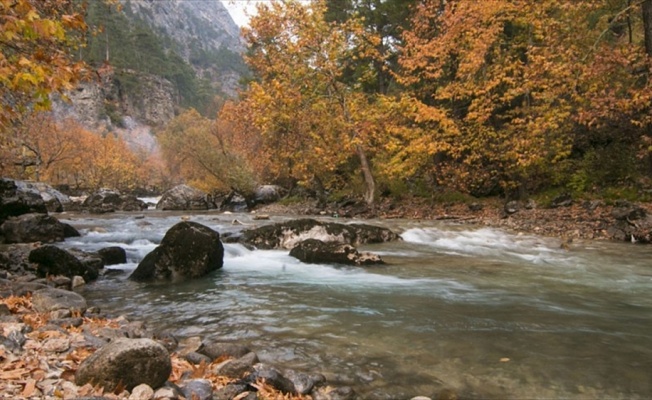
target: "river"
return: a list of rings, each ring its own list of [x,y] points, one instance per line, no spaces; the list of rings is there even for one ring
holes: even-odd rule
[[[388,265],[366,268],[304,264],[289,256],[287,251],[249,250],[238,244],[225,244],[224,268],[202,279],[172,284],[142,284],[125,279],[141,259],[159,243],[167,230],[185,215],[224,234],[290,217],[273,217],[271,221],[253,221],[249,214],[193,213],[164,213],[151,210],[142,214],[120,213],[98,216],[62,213],[58,218],[78,228],[83,236],[66,240],[63,246],[91,250],[117,245],[126,248],[129,263],[110,267],[126,273],[98,280],[80,290],[90,303],[113,315],[126,314],[159,329],[170,329],[180,337],[199,336],[248,344],[263,361],[284,368],[322,372],[331,384],[352,386],[363,399],[406,399],[419,394],[435,398],[444,389],[454,390],[463,399],[645,399],[652,398],[652,247],[602,242],[576,242],[566,251],[556,239],[514,234],[500,230],[432,221],[374,220],[364,222],[385,226],[401,234],[402,241],[361,248],[381,254]]]

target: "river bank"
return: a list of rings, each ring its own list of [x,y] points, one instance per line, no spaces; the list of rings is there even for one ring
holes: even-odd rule
[[[634,203],[622,201],[609,204],[600,200],[580,202],[573,202],[555,207],[543,207],[533,202],[513,202],[507,203],[498,199],[487,199],[472,203],[450,202],[437,202],[414,198],[407,201],[382,200],[371,210],[357,204],[343,207],[332,206],[325,209],[321,214],[344,217],[421,220],[427,221],[438,220],[452,223],[482,226],[503,229],[516,233],[537,235],[556,238],[569,245],[575,239],[592,240],[609,240],[626,243],[638,242],[640,237],[649,242],[649,236],[652,231],[652,203]],[[289,205],[273,204],[259,208],[256,212],[266,214],[310,215],[320,213],[312,201]],[[641,210],[646,214],[641,216]]]

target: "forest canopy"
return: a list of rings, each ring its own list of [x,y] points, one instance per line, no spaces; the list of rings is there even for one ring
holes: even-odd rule
[[[239,98],[227,103],[214,119],[186,109],[158,135],[169,165],[170,182],[184,180],[205,188],[253,187],[257,183],[277,183],[289,189],[304,186],[322,198],[344,195],[359,196],[372,205],[381,196],[426,195],[442,190],[453,190],[476,197],[498,195],[513,198],[551,190],[598,197],[610,190],[626,190],[641,197],[652,188],[652,0],[486,0],[317,0],[310,2],[281,0],[260,3],[243,35],[248,48],[245,58],[251,77]],[[29,0],[1,0],[3,31],[2,75],[3,121],[5,128],[29,104],[46,105],[48,92],[68,88],[79,72],[66,53],[84,38],[85,22],[78,12],[65,13],[76,2],[48,1],[55,8],[42,10]],[[153,45],[148,52],[164,61],[145,68],[167,68],[169,56]],[[101,59],[102,47],[93,42],[84,50],[89,60]],[[210,56],[194,54],[203,63],[218,62]],[[118,62],[124,49],[116,48],[112,57]],[[188,80],[189,93],[195,90]]]

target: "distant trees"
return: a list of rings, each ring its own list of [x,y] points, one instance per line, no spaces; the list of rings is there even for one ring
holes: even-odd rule
[[[158,136],[167,167],[171,175],[196,187],[207,191],[218,190],[235,190],[245,196],[251,196],[258,182],[246,158],[233,149],[233,143],[226,125],[203,117],[194,109],[190,109],[172,120]]]
[[[0,174],[17,178],[48,182],[54,184],[65,184],[75,188],[96,189],[103,187],[110,187],[122,190],[129,190],[160,185],[152,176],[156,173],[157,166],[127,147],[123,141],[110,132],[104,136],[87,130],[72,120],[56,121],[51,114],[38,111],[25,120],[20,132],[22,147],[4,147],[0,154],[6,162],[0,169]]]

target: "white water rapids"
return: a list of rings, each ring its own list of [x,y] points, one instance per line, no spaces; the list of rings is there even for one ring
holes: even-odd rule
[[[455,390],[461,398],[526,399],[644,399],[652,396],[652,247],[598,242],[575,242],[570,250],[561,249],[559,240],[509,233],[499,230],[430,222],[376,220],[363,222],[385,226],[401,233],[402,241],[363,248],[380,254],[389,265],[370,268],[302,264],[284,251],[249,250],[238,244],[225,244],[224,269],[203,279],[173,284],[140,284],[125,279],[141,259],[158,244],[166,232],[183,214],[146,211],[143,218],[135,218],[139,214],[121,213],[97,217],[80,214],[62,214],[59,218],[81,230],[82,237],[68,239],[63,246],[92,250],[117,245],[126,248],[130,263],[109,267],[128,271],[122,275],[98,280],[80,291],[91,303],[114,315],[123,313],[161,329],[169,329],[180,336],[205,336],[248,344],[264,362],[308,372],[319,371],[334,385],[350,385],[363,399],[406,399],[419,394],[436,398],[442,389]],[[246,214],[192,213],[191,219],[223,233],[233,233],[260,223]],[[235,218],[246,225],[232,225]]]

